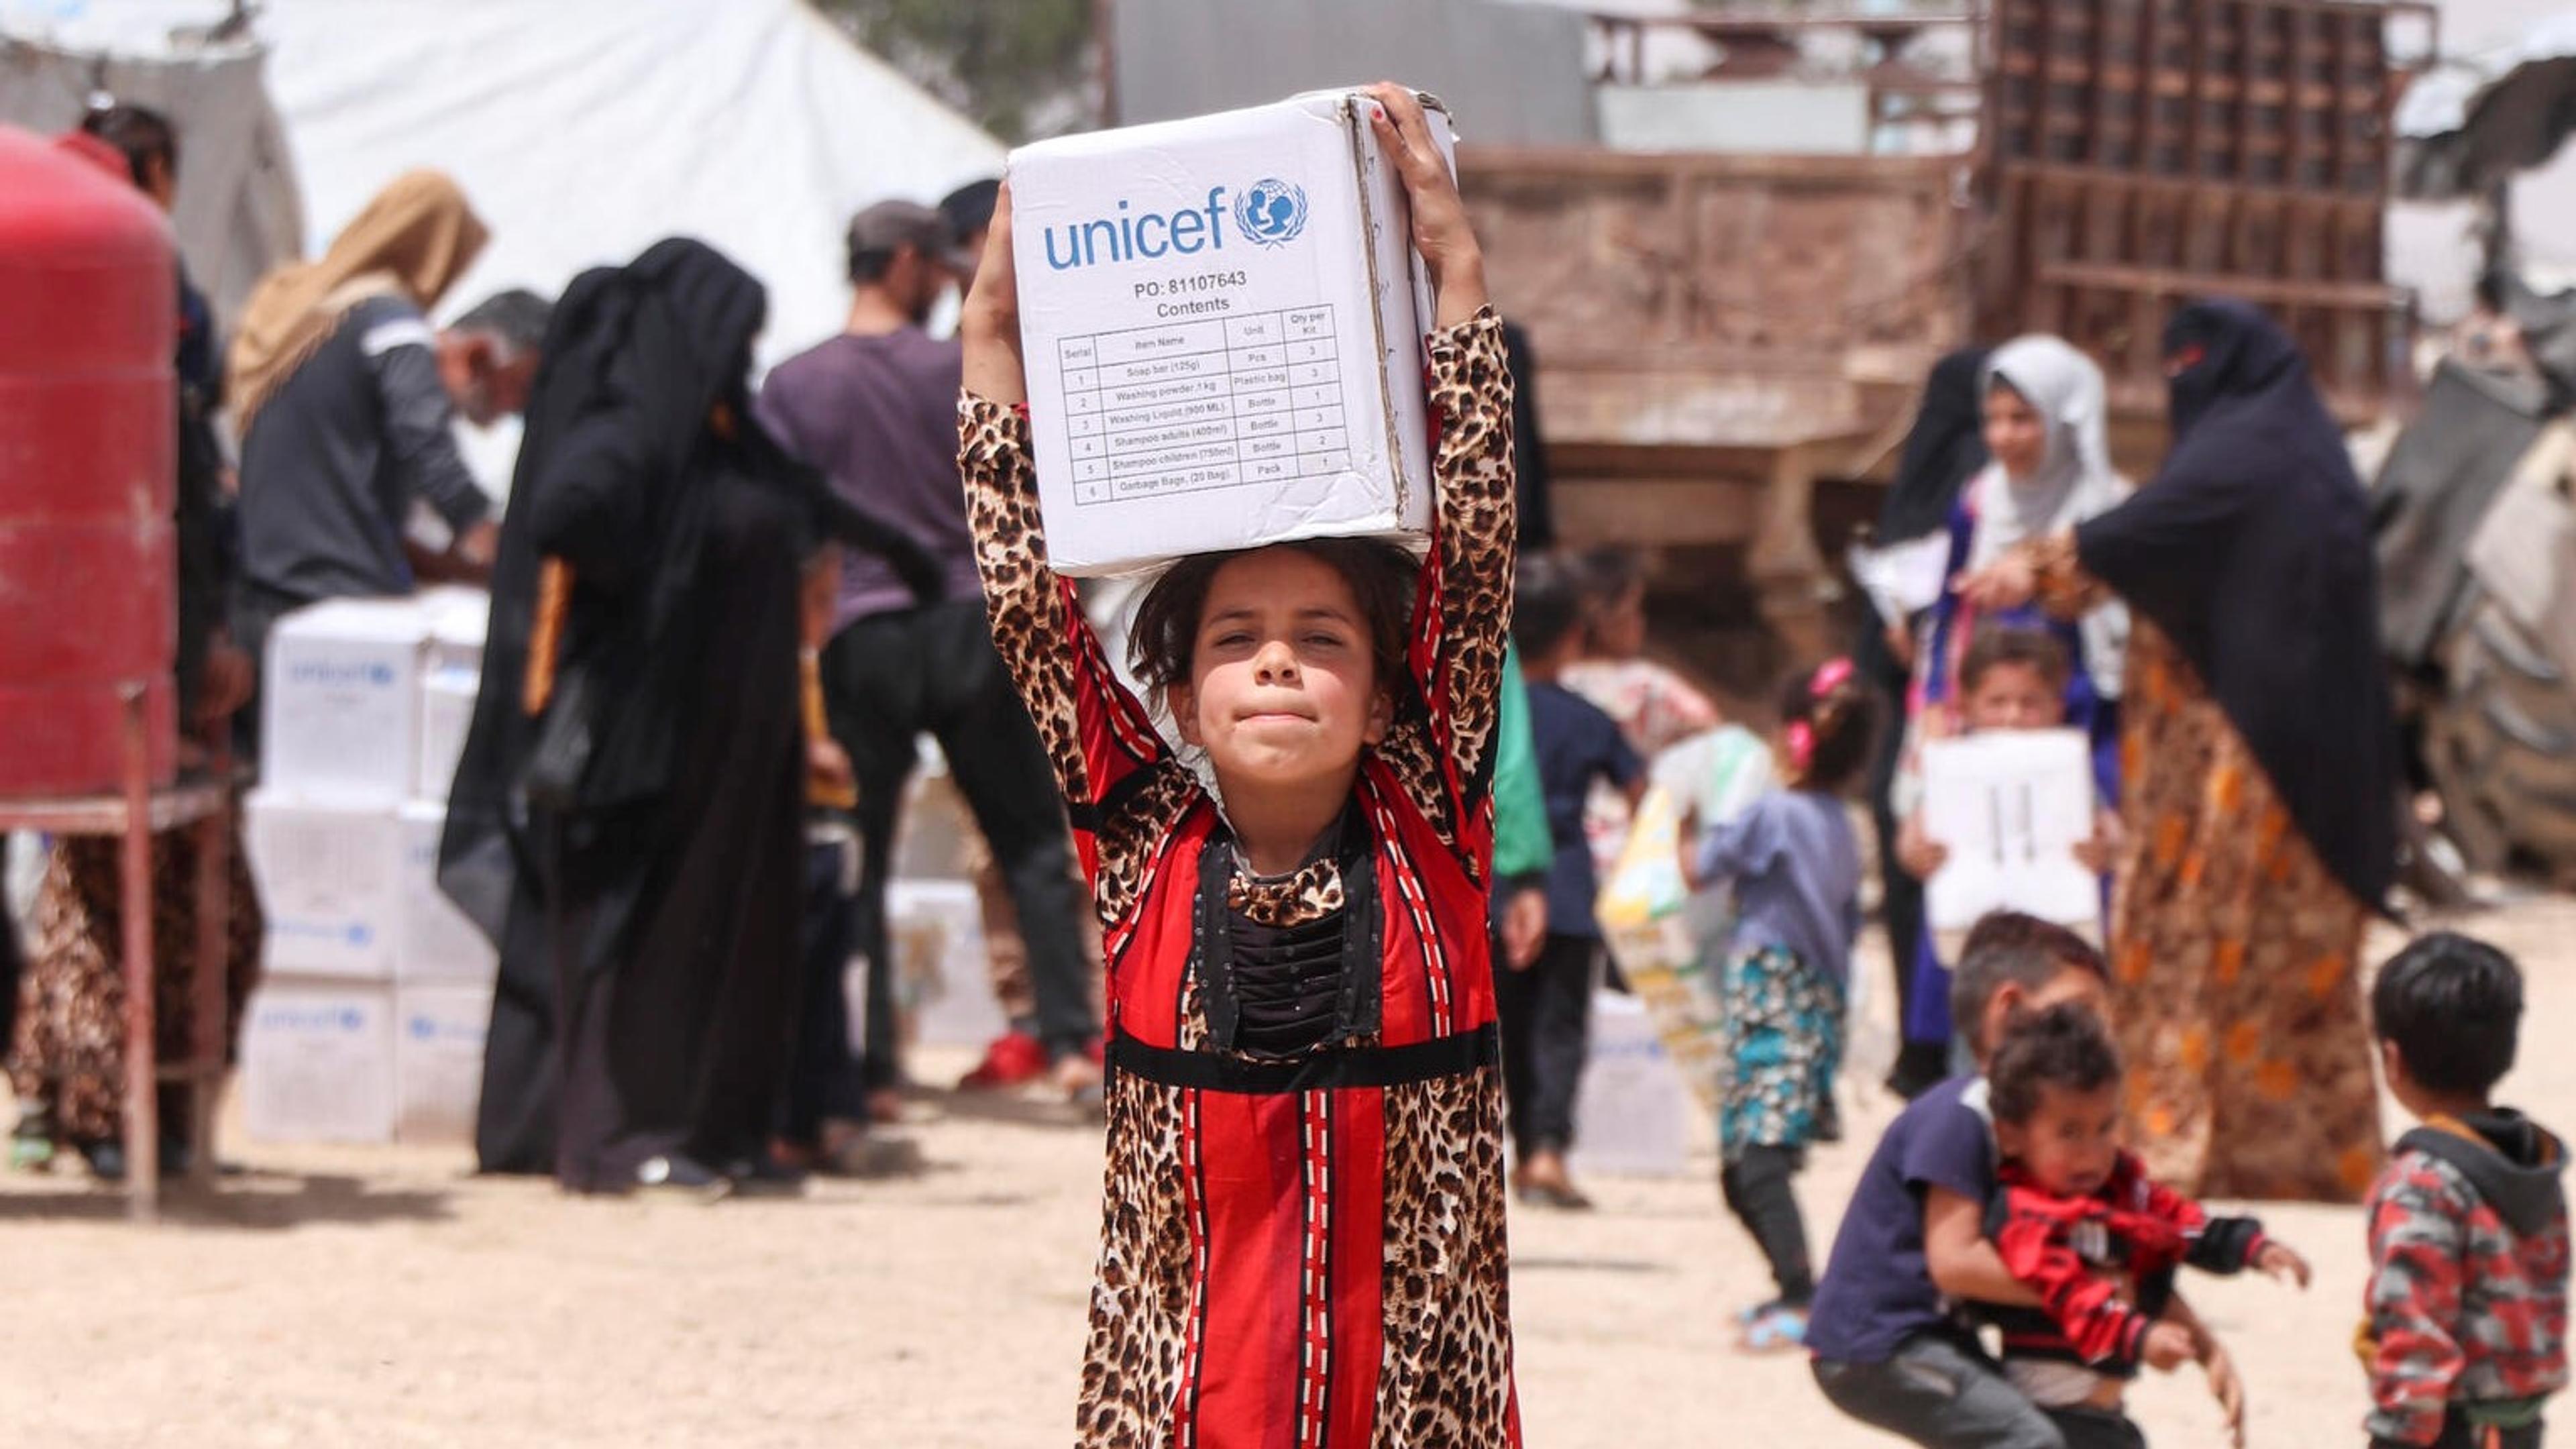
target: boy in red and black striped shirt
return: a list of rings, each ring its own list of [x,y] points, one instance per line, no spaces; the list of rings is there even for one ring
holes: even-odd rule
[[[2566,1347],[2570,1253],[2567,1212],[2561,1182],[2566,1156],[2557,1138],[2520,1114],[2491,1104],[2492,1089],[2512,1064],[2522,1004],[2521,972],[2503,952],[2465,937],[2439,932],[2415,943],[2384,966],[2372,989],[2374,1023],[2390,1093],[2423,1124],[2404,1136],[2373,1189],[2367,1215],[2373,1269],[2359,1346],[2370,1376],[2374,1410],[2366,1422],[2374,1449],[2538,1449],[2543,1403],[2568,1382]]]
[[[2149,1180],[2139,1159],[2119,1149],[2121,1064],[2105,1028],[2092,1011],[2070,1005],[2043,1013],[2006,1036],[1989,1066],[1989,1105],[2003,1162],[1988,1210],[1988,1232],[2007,1270],[2041,1300],[2038,1308],[1978,1308],[2001,1328],[2005,1376],[2058,1425],[2071,1449],[2141,1449],[2146,1440],[2122,1409],[2125,1386],[2143,1364],[2168,1372],[2195,1357],[2195,1337],[2185,1323],[2167,1319],[2180,1266],[2229,1275],[2251,1268],[2306,1286],[2309,1265],[2250,1218],[2212,1217],[2191,1199]]]

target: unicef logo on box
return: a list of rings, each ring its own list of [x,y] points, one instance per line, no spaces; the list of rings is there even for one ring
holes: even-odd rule
[[[1301,187],[1279,178],[1264,178],[1238,193],[1233,207],[1236,221],[1247,238],[1266,248],[1280,246],[1300,235],[1308,217],[1308,201]]]

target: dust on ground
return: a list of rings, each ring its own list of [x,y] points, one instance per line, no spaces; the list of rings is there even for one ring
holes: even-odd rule
[[[915,1128],[928,1167],[907,1180],[818,1184],[799,1198],[696,1202],[568,1199],[543,1182],[473,1179],[463,1151],[290,1149],[228,1143],[247,1171],[210,1199],[179,1193],[167,1226],[139,1230],[122,1221],[122,1201],[71,1170],[0,1180],[0,1232],[13,1267],[0,1349],[0,1418],[18,1442],[49,1445],[854,1445],[910,1449],[1060,1449],[1069,1442],[1098,1209],[1097,1132],[1042,1104],[933,1097]],[[1594,1180],[1600,1210],[1584,1216],[1516,1209],[1511,1225],[1521,1398],[1531,1449],[1603,1449],[1735,1443],[1756,1432],[1810,1449],[1893,1445],[1833,1415],[1798,1358],[1743,1358],[1730,1350],[1733,1310],[1767,1295],[1761,1260],[1719,1204],[1705,1151],[1679,1180]],[[2188,1290],[2239,1355],[2250,1388],[2254,1444],[2282,1449],[2358,1439],[2363,1383],[2350,1348],[2365,1268],[2358,1210],[2289,1206],[2264,1216],[2319,1267],[2313,1291],[2196,1277]],[[2560,1127],[2576,1123],[2576,1060],[2552,1029],[2576,1012],[2576,900],[2535,896],[2463,923],[2519,954],[2531,976],[2525,1054],[2503,1095]],[[1851,1184],[1894,1103],[1872,1082],[1847,1083],[1850,1140],[1819,1151],[1800,1187],[1822,1255]],[[2140,1385],[2134,1412],[2162,1449],[2221,1445],[2216,1409],[2189,1372]],[[965,1060],[926,1052],[924,1078],[951,1079]]]

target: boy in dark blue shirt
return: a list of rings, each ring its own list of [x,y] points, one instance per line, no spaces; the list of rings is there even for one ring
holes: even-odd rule
[[[2076,1449],[2084,1426],[2046,1415],[2011,1385],[1950,1309],[1955,1300],[2030,1306],[2038,1300],[2012,1276],[1985,1235],[1986,1203],[1995,1190],[1998,1161],[1982,1075],[1945,1082],[1914,1101],[1888,1129],[1855,1190],[1813,1304],[1806,1336],[1818,1384],[1838,1410],[1929,1449]],[[2061,1002],[2083,1003],[2100,1012],[2108,998],[2107,970],[2100,953],[2071,932],[2017,913],[1998,913],[1980,922],[1966,943],[1953,984],[1954,1017],[1981,1066],[2012,1022]],[[2172,1319],[2190,1328],[2221,1399],[2242,1412],[2230,1365],[2178,1298]]]
[[[1574,1210],[1591,1205],[1571,1182],[1563,1156],[1572,1139],[1576,1094],[1587,1051],[1590,996],[1602,948],[1594,906],[1598,884],[1582,822],[1585,799],[1596,778],[1625,791],[1632,806],[1643,793],[1644,765],[1609,716],[1557,682],[1562,670],[1582,655],[1581,596],[1567,570],[1544,556],[1523,561],[1516,590],[1514,636],[1522,660],[1531,731],[1554,850],[1546,885],[1548,934],[1534,961],[1510,964],[1496,974],[1497,1009],[1503,1041],[1506,1098],[1516,1157],[1515,1190],[1521,1199]]]

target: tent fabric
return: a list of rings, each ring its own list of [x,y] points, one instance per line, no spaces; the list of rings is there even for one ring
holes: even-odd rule
[[[167,114],[181,134],[181,178],[171,221],[192,278],[206,293],[219,318],[232,318],[262,275],[301,254],[305,223],[283,125],[262,83],[265,49],[255,43],[173,44],[165,39],[130,53],[100,54],[39,40],[0,0],[0,121],[51,135],[76,127],[96,90]]]
[[[552,296],[582,269],[631,257],[664,236],[695,236],[736,259],[767,286],[773,305],[758,356],[771,364],[839,330],[848,306],[841,232],[858,207],[890,196],[930,202],[964,181],[1001,172],[1003,146],[861,48],[799,0],[263,0],[252,26],[303,189],[304,250],[314,256],[389,178],[418,166],[453,175],[492,228],[493,241],[441,308],[449,317],[501,287],[526,286]],[[36,20],[0,0],[0,30],[79,52],[167,55],[173,28],[213,25],[229,11],[227,0],[100,0],[44,7]]]

